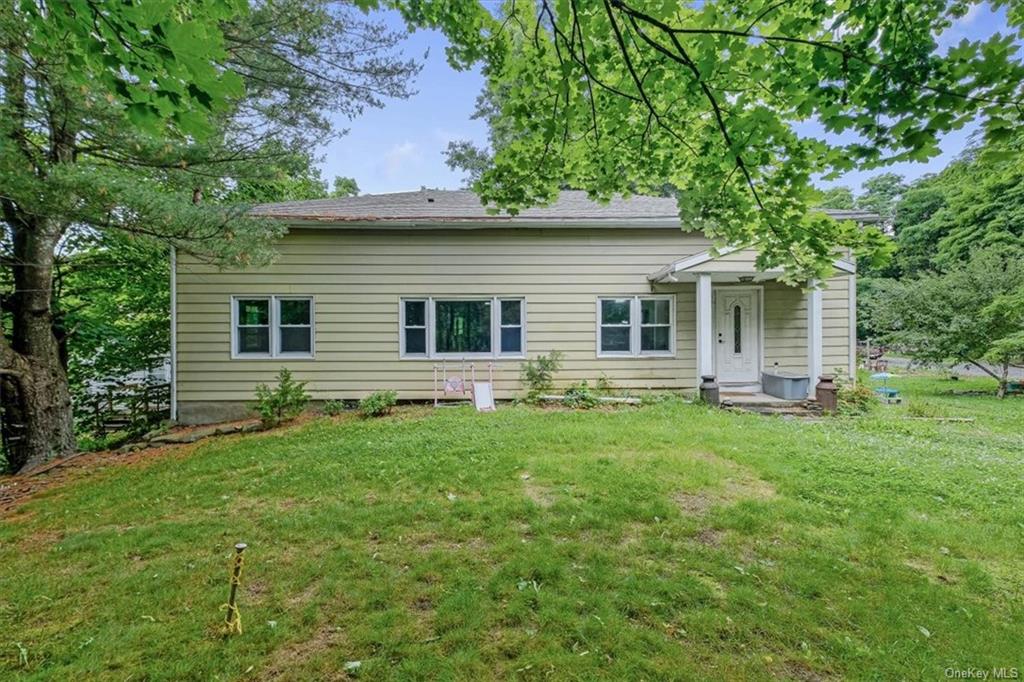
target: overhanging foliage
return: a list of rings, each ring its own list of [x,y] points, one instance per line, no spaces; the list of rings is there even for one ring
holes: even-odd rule
[[[784,264],[794,280],[825,273],[836,245],[851,246],[863,257],[871,257],[883,241],[876,232],[838,223],[808,209],[812,177],[936,156],[941,136],[980,117],[990,139],[1002,139],[1019,124],[1024,74],[1013,35],[997,35],[985,41],[964,41],[942,54],[937,37],[976,3],[918,2],[725,0],[692,4],[635,0],[506,0],[494,14],[481,2],[392,1],[413,25],[441,28],[452,42],[448,58],[458,67],[481,63],[505,130],[490,167],[474,185],[487,202],[512,210],[552,200],[562,184],[584,188],[600,199],[616,193],[657,192],[666,184],[678,188],[681,221],[723,243],[759,243],[762,266]],[[826,135],[798,133],[797,125],[816,122]],[[1020,12],[1010,11],[1011,26],[1021,26]]]

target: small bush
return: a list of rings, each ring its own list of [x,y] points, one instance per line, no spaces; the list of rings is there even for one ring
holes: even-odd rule
[[[591,409],[599,404],[598,394],[588,386],[585,380],[578,384],[570,386],[565,392],[563,404],[574,409]]]
[[[78,435],[77,444],[78,451],[91,452],[105,450],[106,441],[105,438],[98,437],[91,433]]]
[[[91,452],[110,450],[116,449],[132,440],[133,434],[127,431],[119,430],[100,436],[93,434],[85,434],[79,437],[78,442],[78,449],[82,451]]]
[[[612,382],[607,376],[606,374],[602,373],[595,383],[596,390],[602,394],[607,395],[615,391],[616,388]]]
[[[527,388],[526,402],[535,403],[539,401],[540,396],[551,393],[553,389],[554,375],[560,370],[563,356],[560,351],[551,351],[547,356],[539,355],[534,360],[529,360],[522,366],[520,382]]]
[[[347,408],[343,400],[329,400],[324,403],[322,409],[323,413],[328,416],[336,416],[345,412]]]
[[[293,419],[301,413],[311,398],[305,390],[306,382],[295,381],[287,368],[281,368],[278,375],[277,385],[272,389],[265,384],[257,385],[256,394],[257,401],[254,407],[264,427],[271,428]]]
[[[376,417],[385,415],[390,413],[392,409],[397,403],[397,393],[392,390],[374,392],[360,400],[358,408],[361,414],[365,417]]]
[[[843,374],[838,374],[835,382],[838,388],[837,397],[837,410],[838,414],[851,415],[864,414],[878,405],[878,398],[872,388],[863,382],[854,382],[847,376]]]

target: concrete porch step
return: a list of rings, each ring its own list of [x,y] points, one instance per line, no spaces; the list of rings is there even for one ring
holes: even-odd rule
[[[821,416],[822,412],[821,406],[816,400],[810,399],[794,401],[780,399],[762,394],[740,395],[722,395],[721,406],[726,409],[739,410],[765,415],[774,415],[787,416],[795,418],[816,418]]]

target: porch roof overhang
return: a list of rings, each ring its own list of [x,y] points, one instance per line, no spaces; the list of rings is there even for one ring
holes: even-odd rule
[[[711,281],[722,282],[761,282],[776,279],[785,273],[782,269],[758,270],[752,260],[733,260],[723,259],[728,255],[745,250],[744,247],[725,247],[720,249],[711,249],[675,261],[647,276],[648,280],[653,284],[669,284],[696,281],[698,275],[710,275]],[[833,262],[836,276],[856,274],[856,264],[838,257]]]

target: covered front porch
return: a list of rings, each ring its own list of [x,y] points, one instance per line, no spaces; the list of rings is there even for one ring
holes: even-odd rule
[[[854,346],[855,264],[836,258],[833,276],[825,282],[810,282],[807,287],[791,286],[781,281],[782,270],[758,270],[755,263],[758,253],[752,249],[728,248],[699,253],[673,262],[647,277],[654,291],[674,292],[678,298],[693,296],[696,346],[695,379],[699,386],[703,377],[714,377],[724,395],[795,401],[813,397],[819,376],[839,369],[852,372]]]

